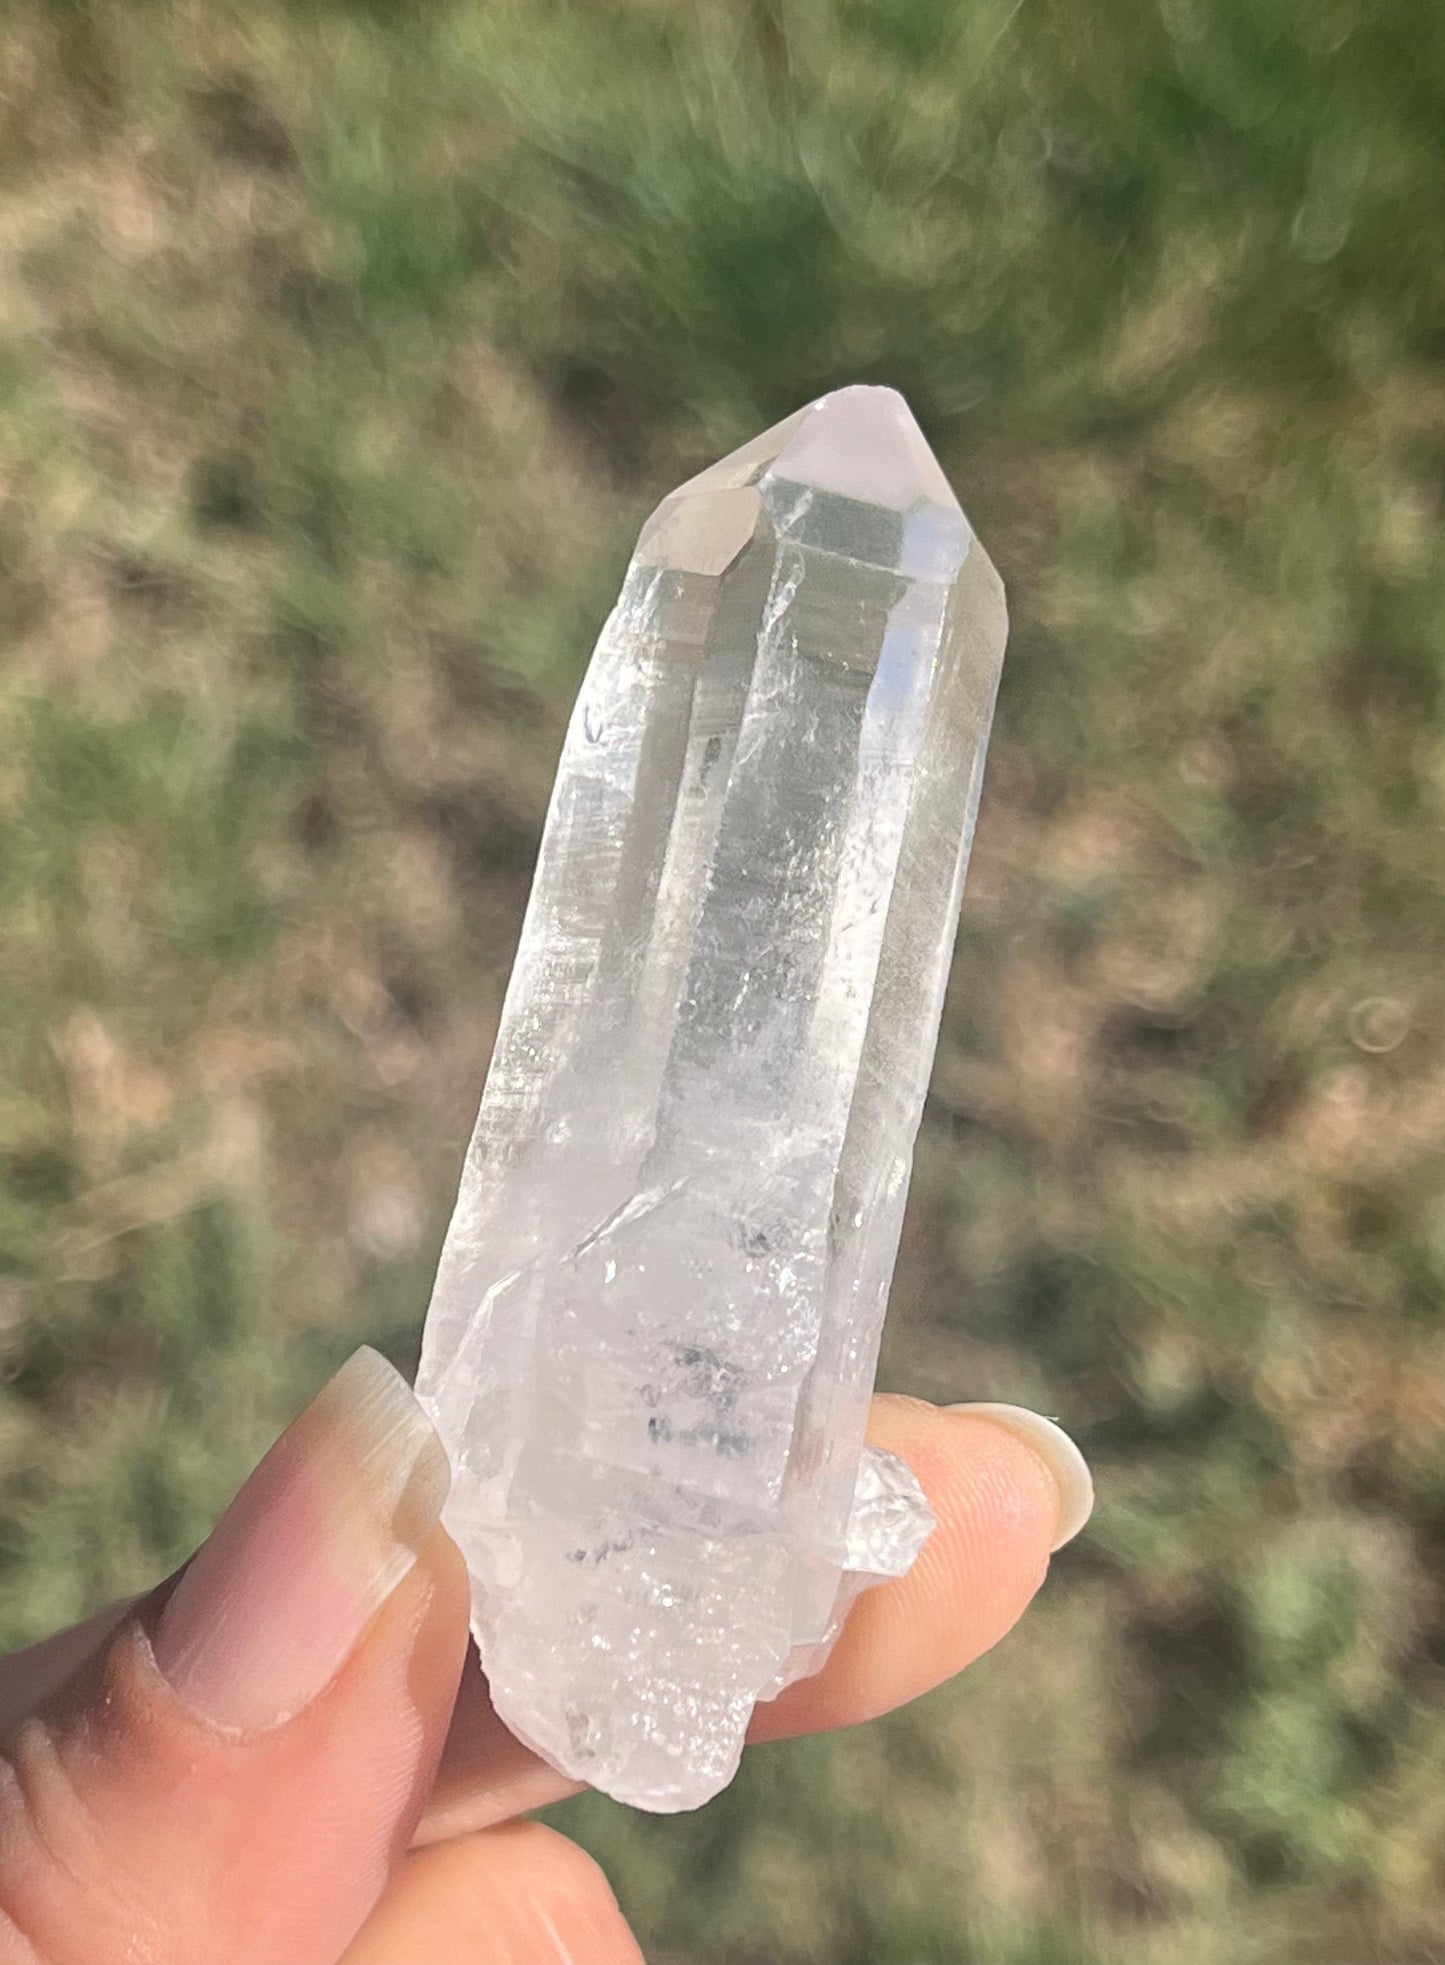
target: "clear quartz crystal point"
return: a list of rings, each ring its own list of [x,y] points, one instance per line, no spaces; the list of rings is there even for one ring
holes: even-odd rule
[[[887,388],[849,387],[811,404],[670,494],[648,521],[587,673],[566,738],[519,950],[429,1314],[418,1387],[450,1451],[456,1475],[446,1520],[471,1565],[476,1635],[496,1706],[514,1733],[568,1775],[654,1811],[698,1806],[731,1779],[755,1701],[819,1666],[855,1591],[908,1568],[933,1525],[923,1494],[901,1461],[864,1447],[864,1428],[917,1128],[931,1066],[1006,629],[1003,590],[902,397]]]

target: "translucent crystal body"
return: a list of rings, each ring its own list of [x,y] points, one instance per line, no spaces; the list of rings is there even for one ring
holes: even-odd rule
[[[498,1039],[427,1323],[419,1386],[455,1461],[448,1521],[473,1571],[476,1632],[497,1708],[516,1733],[566,1773],[653,1810],[697,1806],[731,1778],[754,1702],[821,1663],[852,1591],[909,1566],[932,1522],[902,1463],[864,1450],[863,1431],[918,1122],[931,1065],[1005,633],[1003,591],[901,396],[860,386],[816,401],[671,494],[646,524],[572,716]]]

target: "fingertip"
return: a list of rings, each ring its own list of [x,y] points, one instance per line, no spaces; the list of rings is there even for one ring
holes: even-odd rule
[[[243,1733],[283,1723],[307,1708],[357,1650],[369,1626],[415,1564],[440,1515],[450,1476],[446,1455],[430,1421],[403,1378],[378,1353],[362,1347],[273,1445],[181,1575],[152,1633],[156,1663],[181,1698],[208,1721]]]
[[[1058,1423],[1029,1409],[1007,1404],[983,1402],[957,1405],[943,1409],[949,1414],[987,1419],[1013,1433],[1040,1457],[1056,1484],[1058,1495],[1058,1513],[1052,1547],[1054,1553],[1076,1537],[1088,1522],[1095,1502],[1092,1472],[1080,1448]]]
[[[959,1671],[1000,1640],[1020,1617],[1043,1581],[1060,1523],[1060,1487],[1038,1448],[993,1417],[964,1410],[945,1411],[912,1399],[883,1396],[873,1401],[869,1440],[907,1460],[934,1509],[938,1524],[909,1574],[864,1593],[855,1606],[823,1672],[797,1684],[758,1712],[753,1738],[764,1739],[855,1724],[906,1703]]]
[[[495,1965],[643,1965],[642,1956],[603,1872],[589,1855],[558,1833],[536,1822],[519,1822],[436,1845],[412,1854],[341,1965],[397,1965],[400,1960],[426,1960],[428,1965],[471,1965],[483,1957]]]

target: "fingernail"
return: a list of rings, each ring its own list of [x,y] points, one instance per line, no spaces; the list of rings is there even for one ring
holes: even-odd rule
[[[351,1654],[372,1618],[411,1569],[438,1519],[451,1478],[444,1449],[405,1380],[375,1351],[365,1348],[356,1353],[269,1451],[185,1571],[163,1612],[152,1640],[157,1666],[181,1699],[210,1723],[244,1731],[274,1726],[297,1714],[326,1687]]]
[[[1093,1478],[1083,1454],[1073,1440],[1055,1422],[1030,1410],[1006,1404],[973,1403],[950,1406],[947,1410],[987,1419],[1009,1430],[1035,1452],[1051,1473],[1059,1493],[1058,1525],[1052,1548],[1056,1551],[1074,1538],[1086,1524],[1093,1510],[1094,1494]]]

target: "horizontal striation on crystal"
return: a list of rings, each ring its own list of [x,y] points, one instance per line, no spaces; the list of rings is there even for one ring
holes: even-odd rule
[[[516,1734],[567,1774],[652,1810],[695,1807],[731,1778],[754,1703],[819,1664],[856,1589],[909,1567],[932,1523],[913,1476],[862,1438],[914,1145],[937,1032],[1006,628],[1002,587],[900,395],[859,386],[820,399],[672,493],[648,521],[574,707],[486,1088],[428,1316],[418,1387],[452,1455],[456,1478],[447,1518],[473,1573],[475,1630],[497,1708]]]

